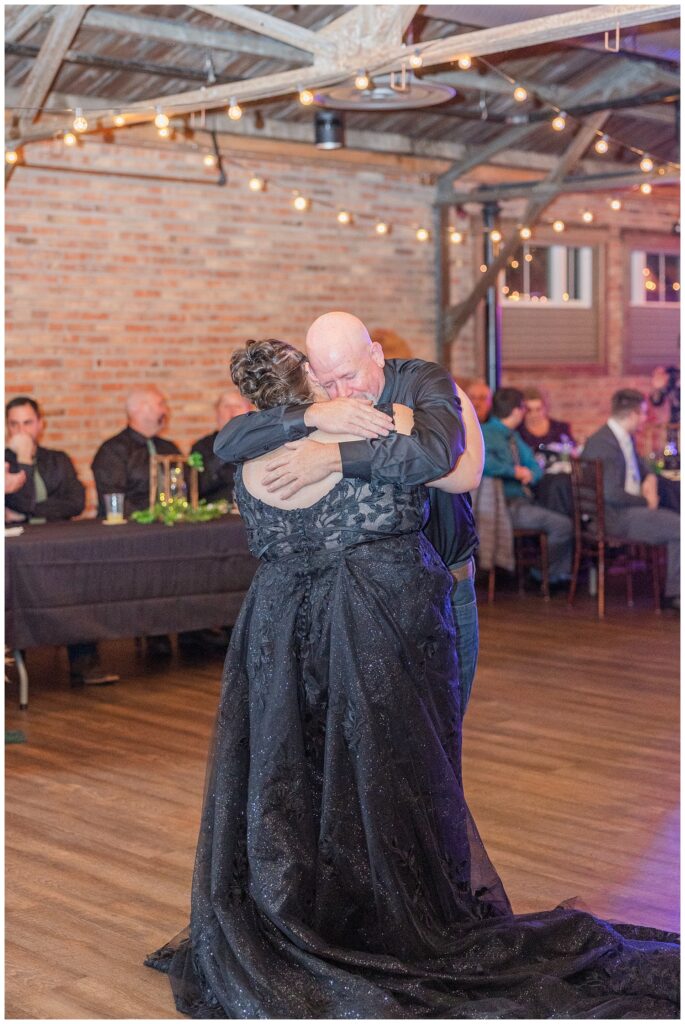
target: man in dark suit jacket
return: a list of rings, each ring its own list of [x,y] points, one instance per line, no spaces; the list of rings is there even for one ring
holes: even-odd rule
[[[582,454],[583,459],[601,461],[603,465],[605,512],[607,529],[612,534],[632,541],[667,545],[667,574],[664,592],[665,604],[679,608],[680,582],[680,528],[679,515],[674,511],[658,507],[658,493],[656,477],[636,452],[633,436],[647,418],[647,400],[641,392],[630,389],[621,389],[612,396],[611,416],[607,423],[588,439]]]
[[[85,504],[85,490],[77,476],[70,458],[65,452],[44,448],[38,443],[45,425],[38,403],[32,397],[18,396],[6,404],[6,423],[8,438],[5,454],[6,466],[11,474],[22,474],[24,482],[20,488],[5,491],[5,520],[9,523],[25,522],[33,524],[70,519],[81,514]],[[119,677],[100,666],[96,643],[86,642],[68,645],[71,681],[75,684],[99,685],[116,682]]]
[[[217,429],[212,433],[201,438],[192,445],[191,452],[197,452],[202,455],[204,468],[198,479],[199,487],[199,498],[209,501],[232,500],[234,485],[234,465],[223,461],[213,453],[214,444],[219,432],[230,420],[251,410],[251,404],[241,396],[237,389],[226,391],[219,396],[215,405]]]

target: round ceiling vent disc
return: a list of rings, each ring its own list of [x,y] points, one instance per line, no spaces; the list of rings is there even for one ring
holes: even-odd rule
[[[366,90],[358,90],[353,83],[345,83],[315,92],[314,102],[319,106],[345,110],[390,110],[407,109],[431,106],[453,98],[457,90],[447,85],[425,80],[419,80],[413,76],[407,76],[405,88],[401,88],[401,75],[395,74],[395,88],[392,87],[390,76],[382,76],[372,80],[372,87]]]

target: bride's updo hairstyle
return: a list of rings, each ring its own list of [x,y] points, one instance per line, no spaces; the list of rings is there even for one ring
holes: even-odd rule
[[[303,404],[313,401],[306,370],[306,355],[287,343],[276,339],[261,340],[248,340],[243,347],[233,353],[230,364],[231,378],[243,397],[250,401],[260,410],[288,404]]]

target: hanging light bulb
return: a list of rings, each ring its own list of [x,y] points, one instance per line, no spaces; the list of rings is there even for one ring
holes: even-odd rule
[[[528,94],[527,90],[523,87],[519,85],[514,90],[513,95],[514,99],[518,102],[524,102],[528,98]]]
[[[250,178],[248,182],[248,187],[251,191],[255,192],[264,191],[265,187],[265,183],[264,179],[259,177],[255,175]]]
[[[206,167],[214,167],[217,163],[217,159],[215,155],[210,153],[206,153],[203,158],[203,162]]]
[[[514,259],[512,259],[510,263],[510,266],[514,269],[518,269],[520,264],[518,260]]]
[[[121,127],[125,125],[125,118],[122,114],[114,115],[113,122],[116,127]]]
[[[375,230],[377,234],[383,236],[389,234],[389,226],[386,222],[380,221],[375,224]]]
[[[423,60],[421,55],[418,51],[414,51],[409,58],[409,63],[412,68],[417,69],[421,67],[423,63]]]
[[[154,121],[155,126],[159,129],[168,127],[169,123],[169,117],[165,113],[164,114],[158,106],[156,109],[156,115]]]
[[[616,198],[612,198],[609,203],[611,209],[615,211],[619,211],[622,207],[621,199]]]
[[[650,157],[644,156],[640,162],[640,168],[643,172],[647,173],[651,172],[654,168],[654,164]]]
[[[457,60],[458,67],[463,70],[468,70],[472,64],[472,60],[470,56],[465,54],[458,57]]]
[[[581,215],[584,223],[592,223],[594,219],[594,215],[592,211],[588,210],[584,210]]]
[[[421,227],[416,230],[416,239],[421,242],[426,242],[429,238],[429,232],[426,228]]]
[[[481,264],[479,269],[481,273],[485,273],[486,272],[488,268],[486,264]]]
[[[78,133],[85,132],[88,127],[87,119],[83,116],[81,108],[76,108],[75,115],[72,125],[73,130]]]
[[[524,257],[525,262],[529,263],[533,261],[533,255],[530,253],[526,253]]]
[[[168,139],[171,134],[170,127],[163,127],[158,129],[158,134],[160,138],[164,139]]]
[[[345,210],[340,210],[337,215],[337,220],[340,224],[347,225],[351,223],[351,214]]]
[[[565,224],[563,220],[558,219],[553,222],[552,227],[555,232],[559,233],[563,232],[565,228]]]
[[[293,205],[295,209],[301,212],[306,211],[309,206],[309,200],[304,196],[300,194],[296,194],[293,200]]]
[[[501,232],[497,229],[491,230],[489,235],[490,239],[493,243],[497,243],[501,241],[502,237]]]
[[[312,92],[308,89],[301,89],[299,92],[299,101],[303,106],[307,106],[311,105],[314,101],[314,96]]]
[[[554,118],[551,123],[552,127],[555,131],[560,132],[564,130],[566,126],[566,116],[565,112],[561,111]]]
[[[457,230],[452,230],[450,234],[450,240],[452,244],[461,244],[463,241],[463,233]]]
[[[355,78],[354,84],[356,89],[363,91],[368,89],[370,85],[370,80],[366,72],[362,68]]]
[[[63,143],[67,146],[72,146],[76,145],[77,141],[77,137],[71,132],[66,132],[63,136]]]
[[[599,155],[603,155],[607,153],[609,148],[609,141],[607,135],[602,135],[596,142],[594,148]]]
[[[652,190],[652,185],[649,183],[643,183],[640,187],[640,191],[645,195],[651,194]]]
[[[238,103],[235,98],[231,98],[229,108],[228,106],[227,114],[229,118],[234,121],[238,121],[242,116],[242,109]]]
[[[519,237],[523,240],[527,240],[531,238],[532,234],[532,229],[526,226],[522,226],[519,231]]]
[[[16,150],[11,149],[5,151],[5,160],[8,165],[13,165],[17,163],[19,158],[18,154]]]

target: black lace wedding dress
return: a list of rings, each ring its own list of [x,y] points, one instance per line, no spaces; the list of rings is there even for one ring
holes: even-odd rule
[[[567,1018],[677,1017],[678,966],[676,936],[647,928],[609,924],[579,910],[560,908],[541,914],[513,915],[499,879],[486,854],[463,796],[460,765],[461,723],[450,599],[451,577],[421,532],[426,506],[426,490],[344,480],[312,508],[282,512],[248,495],[237,473],[237,494],[253,553],[262,560],[231,636],[209,766],[194,876],[189,929],[148,958],[147,964],[168,973],[178,1010],[196,1018]]]

